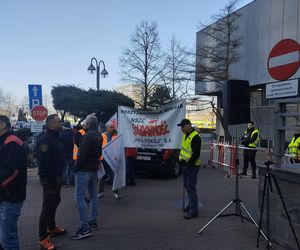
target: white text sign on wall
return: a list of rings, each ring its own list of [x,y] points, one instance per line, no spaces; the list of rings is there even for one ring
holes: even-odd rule
[[[266,99],[279,98],[286,97],[297,96],[298,94],[298,79],[292,79],[294,80],[280,81],[282,82],[271,83],[266,85]]]

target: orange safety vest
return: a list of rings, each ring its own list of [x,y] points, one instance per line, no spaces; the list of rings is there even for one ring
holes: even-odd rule
[[[73,153],[73,160],[77,160],[78,150],[78,148],[76,144],[74,142]],[[81,133],[82,136],[86,133],[84,129],[81,129],[77,132]]]
[[[101,134],[102,136],[102,148],[104,148],[104,147],[108,142],[107,134],[105,132]],[[118,135],[112,135],[112,139],[111,140],[115,139],[117,136]],[[100,159],[101,160],[103,160],[103,156],[101,154]]]

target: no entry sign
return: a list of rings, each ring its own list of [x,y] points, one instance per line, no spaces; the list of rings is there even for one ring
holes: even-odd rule
[[[48,113],[47,109],[43,106],[39,105],[40,106],[35,106],[31,111],[31,115],[34,120],[38,121],[42,121],[46,119]]]
[[[269,55],[268,60],[268,69],[269,73],[274,79],[279,80],[286,80],[296,73],[300,65],[300,45],[295,41],[291,39],[284,39],[277,43],[272,49]]]

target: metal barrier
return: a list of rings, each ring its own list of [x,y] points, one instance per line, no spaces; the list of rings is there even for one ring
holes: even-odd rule
[[[212,142],[209,143],[210,147],[210,158],[208,164],[214,166],[213,164],[215,164],[219,167],[226,170],[228,172],[228,176],[230,174],[236,174],[236,160],[235,162],[236,156],[236,145],[232,145],[228,143]]]

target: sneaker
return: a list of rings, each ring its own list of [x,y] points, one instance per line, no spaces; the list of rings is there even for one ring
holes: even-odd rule
[[[97,222],[89,222],[89,225],[91,229],[97,229],[98,227]]]
[[[40,241],[39,241],[38,245],[40,249],[49,250],[54,250],[56,249],[54,245],[50,242],[50,237],[46,237],[46,238]]]
[[[113,193],[113,194],[115,198],[115,199],[119,200],[123,197],[117,193]]]
[[[101,193],[97,194],[96,198],[97,196],[97,199],[100,199],[104,197],[104,196],[103,192],[99,192]]]
[[[238,174],[240,175],[247,175],[247,172],[243,171]]]
[[[66,234],[67,232],[67,230],[63,228],[57,226],[52,230],[48,230],[48,236],[53,237]]]
[[[75,235],[72,236],[72,239],[75,240],[84,239],[82,238],[90,237],[91,235],[91,230],[89,229],[85,229],[84,231],[84,229],[80,227],[77,231]]]

